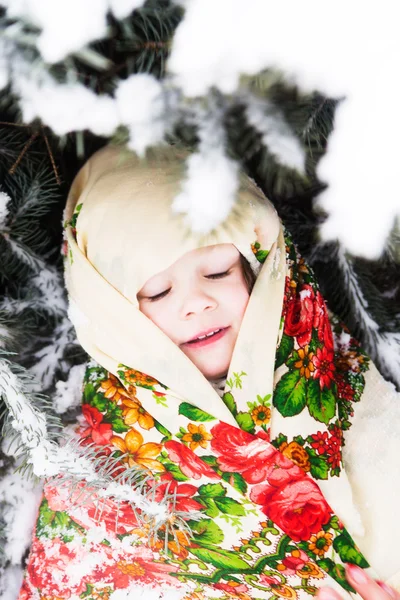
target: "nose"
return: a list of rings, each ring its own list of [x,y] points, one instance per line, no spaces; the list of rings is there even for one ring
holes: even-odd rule
[[[217,306],[216,300],[201,290],[196,290],[190,290],[186,295],[182,304],[181,311],[181,318],[184,320],[191,318],[192,316],[200,314],[206,311],[210,311],[214,310]]]

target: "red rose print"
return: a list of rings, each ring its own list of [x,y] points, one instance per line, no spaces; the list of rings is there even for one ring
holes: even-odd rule
[[[333,350],[333,336],[328,314],[325,303],[323,297],[319,291],[316,294],[314,306],[314,317],[313,326],[318,332],[318,338],[329,350]]]
[[[102,413],[97,409],[88,404],[84,404],[82,407],[82,411],[85,418],[89,425],[89,427],[82,432],[81,437],[91,437],[94,442],[99,445],[108,444],[113,434],[111,424],[107,423],[102,423],[103,417]]]
[[[167,441],[164,446],[168,453],[170,460],[180,466],[181,470],[186,476],[197,480],[204,476],[214,479],[220,479],[219,475],[216,473],[191,450],[182,443],[174,441]]]
[[[203,505],[193,499],[192,496],[196,494],[198,490],[196,486],[186,483],[179,484],[172,476],[170,473],[164,473],[160,478],[162,483],[155,486],[155,494],[154,499],[157,503],[161,501],[168,495],[175,497],[174,504],[174,509],[177,511],[187,512],[199,510],[203,510],[204,509]]]
[[[263,505],[263,512],[271,519],[286,533],[295,541],[308,540],[312,534],[320,531],[322,526],[328,522],[331,515],[331,511],[316,483],[307,477],[291,482],[282,487],[276,488],[269,485],[261,484],[254,487],[250,495],[251,499],[255,502]]]
[[[296,297],[289,300],[287,307],[287,312],[285,322],[284,333],[289,336],[296,337],[300,346],[303,347],[310,343],[314,316],[314,291],[310,285],[304,284]]]
[[[211,444],[212,449],[217,453],[217,462],[222,471],[241,473],[244,479],[249,483],[258,483],[265,480],[278,453],[276,449],[269,443],[242,430],[227,424],[220,423],[211,429],[211,433],[213,437]],[[292,462],[288,461],[292,466]]]
[[[335,367],[333,361],[333,352],[326,347],[321,348],[317,349],[316,355],[311,359],[315,367],[314,378],[319,379],[320,386],[321,390],[325,388],[330,388],[333,380],[334,380]]]

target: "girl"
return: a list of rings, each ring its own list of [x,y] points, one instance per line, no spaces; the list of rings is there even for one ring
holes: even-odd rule
[[[383,382],[366,355],[337,320],[331,320],[313,275],[284,231],[272,205],[244,174],[237,199],[225,222],[205,236],[190,231],[184,215],[172,211],[183,178],[185,153],[172,147],[166,154],[155,150],[144,163],[125,150],[109,147],[97,153],[87,162],[73,183],[66,209],[67,226],[66,281],[70,299],[70,314],[80,342],[93,359],[87,367],[83,398],[84,425],[79,428],[81,443],[95,445],[98,468],[107,469],[113,480],[108,489],[95,489],[95,485],[68,487],[55,480],[46,482],[27,570],[20,598],[121,600],[138,597],[203,599],[210,598],[306,598],[327,585],[343,598],[355,597],[356,581],[346,579],[344,565],[350,562],[357,571],[372,566],[384,580],[395,579],[398,568],[396,545],[398,523],[389,522],[387,494],[370,494],[369,486],[378,484],[379,471],[363,471],[356,443],[347,454],[350,480],[342,465],[343,432],[362,432],[353,403],[369,407],[379,393],[382,403],[393,401],[394,392]],[[117,486],[122,483],[125,496],[117,502]]]

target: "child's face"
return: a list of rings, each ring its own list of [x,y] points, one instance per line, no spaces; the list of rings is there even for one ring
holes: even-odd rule
[[[188,252],[167,269],[159,273],[148,280],[137,295],[140,310],[158,326],[188,357],[198,368],[208,380],[212,380],[223,376],[227,373],[242,320],[249,298],[249,294],[243,273],[239,251],[231,244],[219,244],[198,249]]]

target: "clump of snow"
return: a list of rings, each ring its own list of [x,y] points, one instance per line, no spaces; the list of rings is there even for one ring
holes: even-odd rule
[[[275,158],[277,162],[285,166],[295,169],[301,173],[304,173],[305,161],[305,154],[298,138],[294,134],[278,110],[269,103],[256,98],[250,95],[246,95],[244,99],[246,103],[246,116],[249,123],[258,131],[262,134],[262,140],[268,150]]]
[[[143,155],[147,147],[158,143],[163,140],[166,124],[165,103],[162,85],[151,75],[143,73],[133,75],[120,82],[115,92],[116,106],[120,117],[120,121],[128,127],[130,132],[129,148],[136,151],[139,155]]]
[[[227,156],[225,152],[225,136],[221,121],[222,117],[220,110],[210,101],[209,110],[203,112],[198,108],[199,131],[198,129],[199,143],[198,151],[190,155],[186,162],[187,168],[186,178],[182,184],[182,190],[175,198],[172,205],[172,212],[186,214],[186,220],[193,233],[207,234],[227,218],[234,204],[239,185],[238,164]]]
[[[300,291],[299,296],[302,301],[306,299],[311,297],[311,290],[307,289]]]
[[[20,590],[23,580],[23,569],[18,566],[11,566],[6,568],[2,575],[0,582],[0,600],[15,600],[18,598]]]
[[[107,0],[70,0],[66,2],[54,2],[50,0],[3,0],[9,17],[21,17],[41,28],[42,32],[38,41],[38,47],[45,61],[52,63],[57,62],[73,51],[78,50],[91,41],[105,36],[107,27],[106,16],[108,5]]]
[[[93,40],[97,40],[107,35],[107,14],[110,9],[119,20],[129,15],[131,11],[143,5],[144,0],[84,0],[70,0],[66,2],[55,2],[51,0],[3,0],[3,5],[7,6],[7,13],[9,17],[18,17],[41,28],[41,32],[37,46],[46,62],[53,63],[60,61],[69,54],[78,51]]]
[[[134,10],[139,8],[143,5],[145,0],[109,0],[109,4],[110,8],[114,15],[118,19],[122,19],[126,17]]]
[[[0,501],[3,505],[2,515],[5,522],[5,533],[6,541],[4,551],[12,565],[16,565],[20,564],[26,551],[29,547],[31,541],[31,537],[42,492],[42,485],[34,482],[33,479],[28,479],[18,472],[13,472],[3,477],[0,481]]]
[[[70,132],[88,129],[97,135],[108,136],[112,135],[119,123],[114,99],[105,95],[100,96],[79,83],[70,83],[60,84],[44,73],[39,76],[36,72],[36,77],[16,74],[14,81],[16,90],[20,97],[20,105],[23,115],[23,120],[28,123],[39,118],[57,134],[61,136]]]
[[[11,198],[4,192],[0,192],[0,228],[4,227],[9,213],[8,208],[8,204],[11,200]]]
[[[221,223],[229,214],[233,206],[238,186],[238,165],[226,156],[222,148],[217,148],[193,154],[187,159],[187,177],[182,186],[182,192],[175,197],[172,207],[173,212],[186,214],[187,222],[193,232],[205,234],[211,231]]]
[[[56,384],[56,391],[53,397],[53,405],[56,412],[60,414],[65,413],[66,411],[79,405],[82,398],[82,393],[83,381],[86,365],[82,364],[83,365],[76,365],[71,368],[68,375],[67,381],[58,381]]]
[[[64,358],[66,349],[76,342],[75,332],[73,327],[69,320],[65,316],[60,321],[45,344],[33,354],[35,361],[29,370],[33,377],[35,382],[32,386],[33,390],[48,389],[54,380],[57,370],[61,369],[65,372],[68,366]]]

